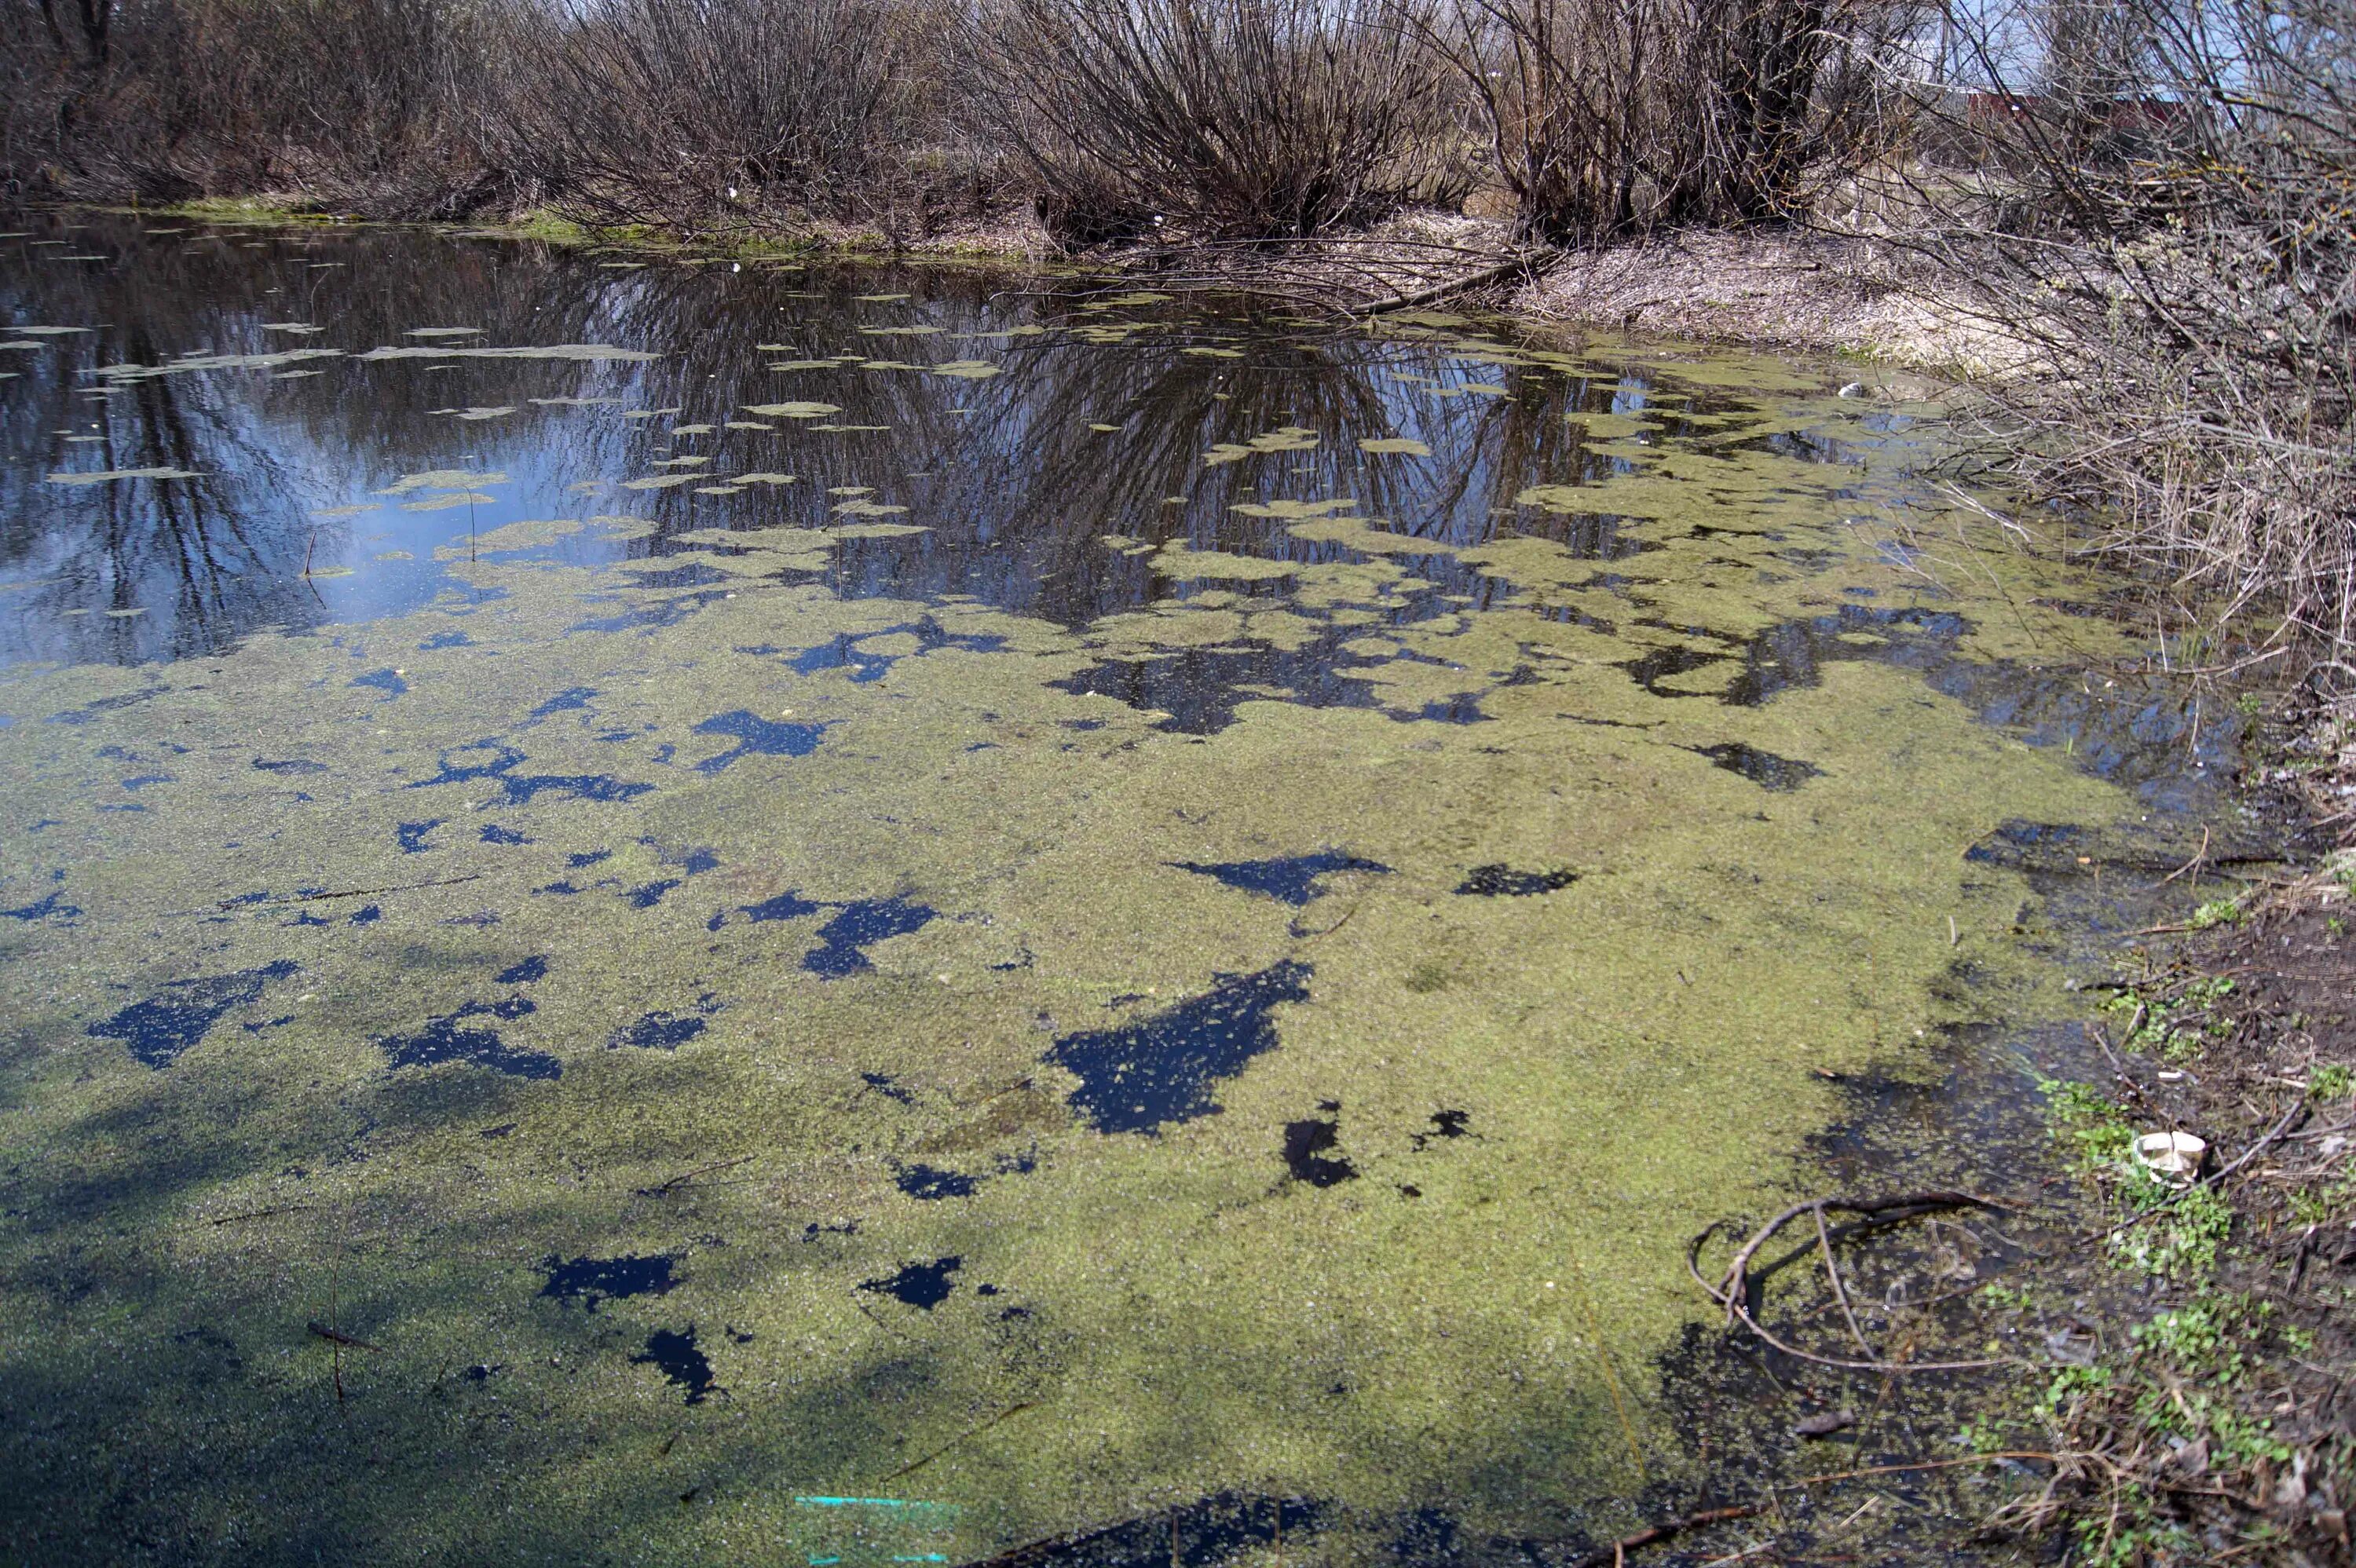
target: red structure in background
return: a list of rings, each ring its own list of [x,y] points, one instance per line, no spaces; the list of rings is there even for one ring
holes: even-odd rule
[[[2051,119],[2058,111],[2058,101],[2048,96],[1976,91],[1966,94],[1966,123],[1975,129],[1989,129],[2003,124],[2022,124],[2032,119]],[[2191,106],[2182,101],[2152,97],[2115,99],[2102,106],[2099,121],[2105,129],[2118,131],[2159,131],[2181,124],[2190,117]]]

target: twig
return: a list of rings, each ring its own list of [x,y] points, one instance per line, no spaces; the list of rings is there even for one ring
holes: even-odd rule
[[[294,1212],[308,1211],[313,1206],[308,1204],[297,1203],[234,1213],[215,1218],[209,1218],[204,1222],[216,1226]]]
[[[2211,826],[2204,823],[2202,844],[2194,858],[2161,880],[2163,886],[2193,870],[2206,860],[2211,840]]]
[[[1821,1205],[1811,1210],[1828,1279],[1846,1321],[1861,1351],[1869,1358],[1876,1358],[1878,1354],[1864,1335],[1853,1310],[1847,1292],[1838,1274]]]
[[[454,885],[479,880],[484,873],[475,872],[455,877],[398,885],[298,894],[252,901],[233,899],[220,901],[217,907],[225,910],[250,907],[271,907],[383,894]]]
[[[1500,280],[1512,272],[1528,268],[1535,258],[1518,257],[1499,265],[1416,292],[1352,307],[1348,315],[1377,315],[1430,304],[1454,293],[1469,292]]]
[[[2142,1088],[2128,1073],[2122,1060],[2112,1047],[2104,1028],[2098,1023],[2090,1020],[2083,1025],[2083,1034],[2096,1044],[2112,1066],[2115,1079],[2139,1105],[2149,1108],[2149,1103]],[[2136,1029],[2140,1028],[2147,1010],[2147,1005],[2138,999],[2136,1012],[2126,1037],[2132,1040]]]
[[[1034,1407],[1036,1402],[1023,1401],[1011,1406],[988,1421],[884,1477],[885,1483],[898,1480],[924,1467],[958,1446],[991,1430],[1015,1414]]]
[[[2308,1110],[2308,1102],[2303,1098],[2294,1102],[2292,1107],[2269,1131],[2241,1156],[2207,1179],[2206,1185],[2219,1186],[2228,1177],[2245,1165],[2284,1135],[2297,1117]]]
[[[747,1155],[710,1164],[691,1169],[653,1187],[636,1189],[636,1195],[645,1197],[663,1196],[699,1177],[748,1163],[757,1156]]]
[[[1620,1563],[1627,1552],[1692,1530],[1751,1518],[1768,1510],[1769,1502],[1704,1510],[1644,1530],[1592,1551],[1573,1562],[1569,1568],[1601,1568]],[[2045,1451],[2010,1450],[1944,1459],[1879,1466],[1804,1477],[1788,1484],[1799,1488],[1849,1480],[1992,1463],[2034,1461],[2060,1464],[2064,1456]]]
[[[343,1333],[314,1318],[306,1323],[306,1327],[312,1334],[339,1347],[381,1351],[381,1347]]]
[[[2334,1135],[2356,1130],[2356,1121],[2340,1123],[2328,1126],[2288,1135],[2288,1141],[2301,1142],[2319,1139]]]
[[[895,1338],[905,1340],[907,1336],[884,1320],[863,1304],[853,1298],[851,1304],[859,1312],[880,1328]]]
[[[1319,931],[1305,933],[1294,932],[1296,938],[1304,942],[1316,940],[1337,932],[1352,919],[1358,911],[1360,904],[1354,903],[1343,915],[1331,925]]]
[[[1879,1466],[1802,1477],[1790,1484],[1802,1487],[1894,1474],[1939,1469],[1985,1463],[2034,1460],[2060,1463],[2062,1456],[2044,1451],[2004,1451],[1939,1460]]]
[[[1816,1199],[1792,1205],[1755,1232],[1737,1251],[1719,1286],[1714,1287],[1699,1275],[1698,1249],[1723,1223],[1716,1221],[1688,1243],[1688,1271],[1709,1296],[1726,1309],[1730,1326],[1739,1322],[1767,1345],[1794,1358],[1840,1370],[1869,1371],[1888,1374],[1973,1370],[2005,1364],[2004,1359],[1924,1362],[1858,1361],[1823,1356],[1800,1349],[1770,1333],[1751,1312],[1748,1300],[1753,1285],[1750,1265],[1759,1251],[1786,1225],[1803,1214],[1837,1209],[1864,1215],[1869,1223],[1893,1223],[1922,1214],[1960,1208],[1997,1208],[1991,1200],[1958,1191],[1940,1190],[1890,1199],[1857,1200],[1837,1197]]]
[[[1693,1530],[1753,1517],[1766,1510],[1765,1505],[1754,1504],[1706,1510],[1647,1528],[1590,1552],[1576,1560],[1569,1568],[1602,1568],[1617,1563],[1625,1553]]]

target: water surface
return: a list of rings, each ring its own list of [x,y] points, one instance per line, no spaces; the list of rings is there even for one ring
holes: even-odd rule
[[[2169,833],[2196,721],[2107,671],[2126,642],[2084,607],[2100,585],[2008,539],[1946,491],[1935,409],[1834,393],[1856,370],[1657,346],[1563,343],[1438,314],[1360,325],[1297,321],[1246,304],[922,270],[659,263],[412,232],[38,220],[0,245],[0,1324],[6,1413],[0,1540],[38,1561],[423,1561],[766,1563],[963,1559],[1065,1531],[1127,1527],[1137,1556],[1268,1554],[1282,1507],[1290,1562],[1419,1561],[1631,1528],[1641,1499],[1698,1475],[1654,1363],[1696,1311],[1681,1248],[1710,1219],[1765,1206],[1835,1110],[1828,1073],[1924,1072],[1940,1031],[2048,1006],[2023,845]]]

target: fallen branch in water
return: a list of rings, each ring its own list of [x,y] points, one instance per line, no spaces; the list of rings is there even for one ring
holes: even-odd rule
[[[337,1346],[378,1351],[381,1351],[381,1347],[343,1333],[314,1318],[305,1325],[312,1334]]]
[[[314,1206],[303,1203],[295,1203],[238,1212],[218,1217],[208,1217],[204,1222],[215,1226],[219,1226],[287,1213],[307,1211]]]
[[[1575,1561],[1571,1568],[1606,1568],[1618,1563],[1625,1553],[1696,1529],[1753,1517],[1764,1511],[1765,1505],[1746,1505],[1706,1510],[1648,1528],[1591,1552]]]
[[[667,1195],[680,1187],[693,1182],[696,1179],[748,1163],[757,1157],[753,1154],[714,1162],[691,1169],[652,1187],[636,1189],[636,1195],[642,1197],[659,1197]]]
[[[1465,276],[1440,283],[1422,290],[1351,307],[1348,314],[1355,315],[1369,315],[1413,308],[1437,302],[1455,294],[1468,293],[1534,266],[1537,258],[1517,257],[1500,264]]]
[[[2065,1456],[2043,1451],[2008,1450],[1935,1460],[1877,1466],[1802,1477],[1791,1484],[1796,1486],[1808,1486],[1897,1474],[1935,1470],[1980,1464],[2037,1460],[2058,1464]]]
[[[1035,1402],[1024,1401],[1016,1403],[943,1445],[907,1464],[884,1478],[886,1484],[898,1480],[923,1467],[951,1450],[992,1429],[1012,1417],[1036,1406]]]
[[[267,908],[293,904],[371,896],[454,885],[479,880],[485,874],[479,871],[449,878],[380,887],[292,894],[284,897],[263,900],[231,899],[220,901],[217,907],[223,910],[257,907]]]
[[[1770,1509],[1772,1501],[1701,1511],[1642,1531],[1587,1553],[1574,1562],[1570,1568],[1602,1568],[1619,1563],[1627,1552],[1697,1529],[1757,1516]],[[1785,1485],[1802,1487],[1993,1463],[2039,1461],[2059,1464],[2065,1456],[2044,1451],[2013,1450],[1909,1463],[1882,1465],[1801,1477]]]
[[[1716,1221],[1693,1239],[1687,1253],[1689,1272],[1697,1285],[1727,1312],[1729,1326],[1739,1323],[1767,1345],[1796,1359],[1837,1369],[1891,1373],[1976,1370],[2006,1363],[2002,1358],[1954,1361],[1897,1362],[1875,1358],[1860,1360],[1832,1358],[1800,1349],[1770,1333],[1751,1312],[1751,1298],[1754,1284],[1751,1270],[1755,1255],[1787,1225],[1804,1215],[1815,1218],[1819,1247],[1836,1294],[1847,1310],[1847,1296],[1833,1257],[1830,1233],[1823,1221],[1826,1210],[1858,1214],[1865,1225],[1890,1224],[1933,1213],[1967,1208],[1996,1210],[2005,1206],[1975,1195],[1953,1190],[1937,1190],[1887,1199],[1820,1198],[1794,1204],[1754,1232],[1736,1251],[1719,1285],[1713,1286],[1699,1272],[1698,1251],[1725,1222]]]

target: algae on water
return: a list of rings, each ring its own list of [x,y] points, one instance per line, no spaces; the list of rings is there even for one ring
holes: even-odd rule
[[[2081,588],[2063,568],[2005,549],[1951,571],[1905,545],[1928,515],[1901,451],[1789,368],[1697,361],[1696,384],[1752,388],[1685,437],[1652,414],[1568,433],[1558,408],[1460,389],[1449,356],[1569,378],[1569,356],[1450,337],[1464,318],[1422,312],[1387,347],[1430,385],[1358,376],[1322,414],[1261,399],[1179,420],[1150,397],[1035,384],[1090,352],[1133,378],[1151,321],[1118,321],[958,394],[1040,397],[1044,413],[987,409],[1011,483],[1043,439],[1121,410],[1135,504],[1098,506],[1070,467],[1056,528],[980,541],[957,507],[873,499],[952,462],[918,442],[934,379],[873,378],[899,418],[803,437],[834,403],[738,403],[784,429],[700,433],[790,447],[716,485],[701,462],[623,483],[648,517],[561,516],[572,479],[648,470],[659,447],[592,448],[551,476],[512,420],[477,472],[449,445],[366,452],[350,484],[435,530],[362,569],[438,573],[420,603],[149,663],[26,663],[0,673],[0,935],[17,977],[6,1008],[0,1325],[10,1346],[9,1528],[93,1562],[171,1539],[196,1560],[295,1561],[389,1541],[429,1560],[807,1563],[830,1556],[969,1556],[1226,1492],[1309,1500],[1295,1561],[1364,1562],[1424,1509],[1478,1539],[1617,1533],[1641,1481],[1691,1468],[1650,1364],[1697,1316],[1681,1249],[1711,1219],[1760,1208],[1836,1108],[1825,1074],[1917,1065],[1922,1033],[2036,1001],[2044,971],[2012,936],[2029,883],[1965,851],[2008,820],[2108,831],[2145,812],[2131,792],[2000,725],[2111,643],[2051,602]],[[1462,432],[1526,417],[1538,457],[1483,475],[1510,523],[1458,530],[1432,497],[1471,475]],[[1083,615],[990,595],[986,551],[1039,553],[1038,581],[1141,583]],[[530,493],[472,537],[441,508],[494,506],[493,488]],[[586,408],[677,398],[666,381],[614,380]],[[1805,461],[1794,432],[1854,445]]]

